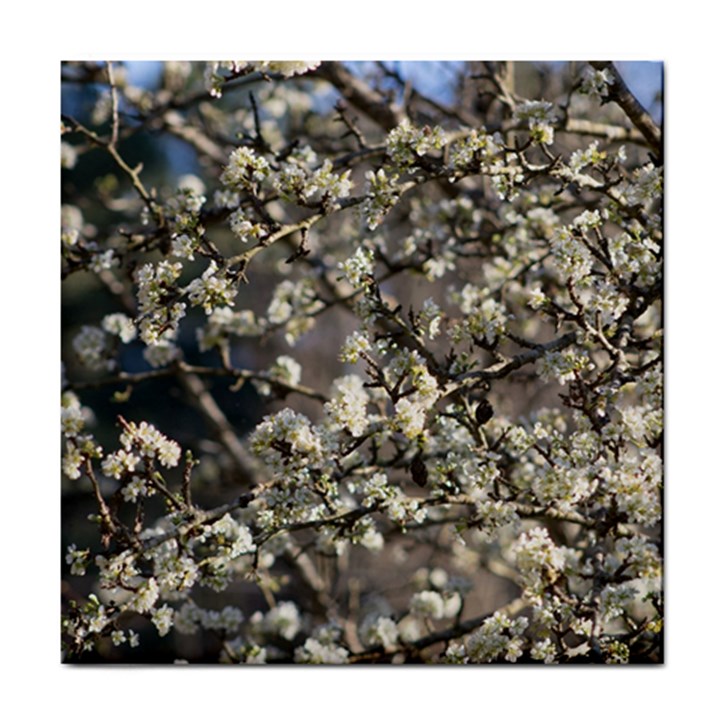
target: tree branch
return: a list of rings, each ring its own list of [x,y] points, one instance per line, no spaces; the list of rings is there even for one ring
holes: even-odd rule
[[[235,462],[244,482],[248,484],[258,483],[265,473],[262,466],[246,449],[239,439],[233,428],[211,394],[207,389],[200,377],[193,373],[180,372],[177,377],[187,391],[190,399],[208,421]]]
[[[467,372],[457,378],[462,386],[473,384],[478,380],[494,380],[502,378],[526,364],[534,362],[549,352],[560,350],[570,346],[576,340],[576,333],[573,331],[545,344],[537,345],[532,349],[517,355],[510,359],[499,362],[486,369]]]
[[[387,131],[393,130],[406,117],[403,111],[395,105],[388,103],[386,99],[353,74],[341,62],[323,62],[312,74],[328,81],[338,90],[348,103],[352,104]]]
[[[662,134],[660,129],[649,114],[629,89],[613,63],[604,61],[602,62],[590,62],[591,66],[598,70],[609,70],[613,80],[608,89],[608,99],[616,102],[623,110],[631,121],[639,130],[648,142],[652,150],[659,159],[662,155]]]

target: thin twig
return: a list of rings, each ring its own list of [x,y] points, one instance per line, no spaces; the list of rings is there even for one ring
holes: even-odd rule
[[[177,376],[191,400],[215,430],[220,440],[235,462],[237,468],[246,483],[257,483],[264,474],[264,470],[258,462],[246,449],[239,439],[234,429],[199,376],[191,372],[182,372]]]
[[[348,102],[356,107],[385,130],[389,131],[398,126],[406,116],[401,109],[390,103],[379,93],[353,74],[341,62],[323,62],[313,74],[330,82]]]

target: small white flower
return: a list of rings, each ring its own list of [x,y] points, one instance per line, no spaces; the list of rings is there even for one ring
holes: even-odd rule
[[[123,313],[116,313],[104,316],[102,326],[105,331],[111,334],[116,335],[121,339],[123,343],[128,343],[135,339],[137,332],[136,328],[132,320],[128,316]]]
[[[426,617],[441,620],[445,614],[445,605],[442,597],[440,593],[426,590],[416,594],[411,598],[410,605],[410,609],[412,613],[421,617]]]
[[[159,636],[162,637],[168,634],[172,627],[173,616],[174,612],[173,609],[166,605],[163,605],[162,607],[153,611],[151,617],[152,622],[157,628]]]

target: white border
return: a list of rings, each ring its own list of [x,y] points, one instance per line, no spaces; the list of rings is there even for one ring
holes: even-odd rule
[[[5,386],[3,450],[10,463],[3,471],[3,681],[6,708],[22,707],[24,716],[44,709],[79,717],[150,717],[155,709],[167,717],[209,717],[210,713],[260,711],[264,717],[366,717],[373,714],[430,717],[503,713],[503,717],[555,718],[570,711],[591,719],[692,711],[717,704],[711,695],[717,669],[714,651],[718,583],[712,530],[718,510],[718,472],[710,450],[714,448],[717,408],[714,341],[717,274],[717,105],[714,69],[715,32],[707,5],[685,1],[677,11],[663,12],[657,4],[604,1],[600,3],[554,2],[397,4],[367,0],[353,5],[334,2],[214,3],[204,6],[127,1],[117,6],[77,0],[72,5],[14,8],[4,48],[2,131],[4,149],[5,203],[4,253],[2,378]],[[669,634],[665,667],[617,669],[436,668],[350,669],[78,668],[59,665],[57,602],[59,516],[55,401],[59,384],[59,265],[56,259],[58,163],[59,60],[83,58],[162,59],[253,58],[287,59],[641,59],[666,61],[667,200],[668,216],[667,352],[668,356],[667,574]]]

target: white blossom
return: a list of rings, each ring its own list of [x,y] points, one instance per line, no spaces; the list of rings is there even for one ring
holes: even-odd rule
[[[326,664],[330,665],[345,664],[348,662],[349,653],[346,649],[337,645],[330,643],[325,644],[313,638],[308,638],[302,647],[297,649],[295,653],[295,660],[300,663],[311,664]]]
[[[220,178],[221,182],[230,189],[242,188],[247,189],[252,189],[254,184],[262,181],[269,176],[270,170],[268,162],[262,156],[258,156],[251,148],[241,146],[232,152],[227,165]]]
[[[327,417],[332,425],[346,428],[353,437],[360,437],[366,430],[370,421],[367,412],[367,405],[369,397],[363,386],[361,378],[356,375],[349,375],[334,381],[332,392],[332,399],[324,406]]]
[[[82,326],[81,331],[76,335],[73,341],[73,347],[78,358],[82,364],[93,370],[111,369],[114,363],[108,358],[109,349],[107,336],[101,328],[93,326]]]
[[[216,263],[212,261],[201,277],[192,281],[186,289],[191,305],[201,305],[208,316],[216,307],[226,305],[233,305],[237,289],[235,282],[229,278],[217,267]]]
[[[607,68],[598,70],[588,65],[584,70],[580,91],[588,95],[598,101],[602,101],[607,94],[610,85],[614,84],[614,79],[611,73]]]
[[[372,278],[374,271],[374,255],[372,250],[364,247],[359,247],[355,254],[339,265],[344,277],[354,288],[359,289],[366,287],[370,278]]]
[[[163,605],[162,608],[156,609],[152,611],[151,619],[158,631],[159,636],[162,637],[168,634],[172,627],[173,613],[173,609],[166,605]]]
[[[135,339],[137,332],[136,328],[133,322],[128,316],[123,313],[114,313],[105,316],[102,322],[102,326],[105,331],[111,334],[117,335],[121,339],[123,343],[128,343]]]

